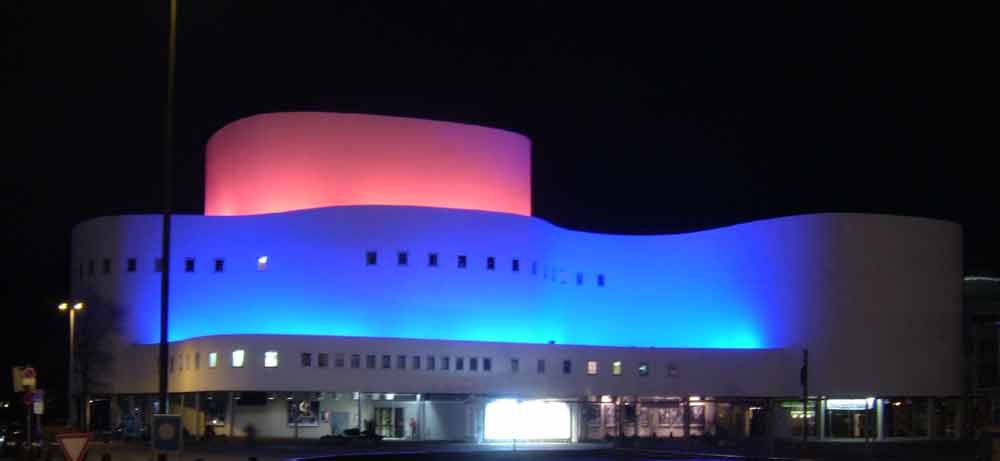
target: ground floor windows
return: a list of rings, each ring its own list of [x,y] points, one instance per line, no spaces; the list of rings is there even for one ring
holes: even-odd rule
[[[278,351],[266,351],[264,358],[264,366],[268,368],[273,368],[278,366]]]
[[[245,350],[241,349],[236,350],[232,351],[231,358],[231,363],[233,368],[239,368],[244,366],[245,354]]]

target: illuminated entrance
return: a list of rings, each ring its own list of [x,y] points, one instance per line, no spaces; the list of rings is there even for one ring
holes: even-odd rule
[[[570,408],[565,402],[535,401],[519,401],[511,399],[500,399],[488,403],[485,408],[485,428],[484,438],[489,441],[531,440],[536,441],[568,441],[571,436],[571,423]]]

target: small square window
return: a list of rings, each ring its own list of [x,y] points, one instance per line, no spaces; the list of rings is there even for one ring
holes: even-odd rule
[[[257,260],[257,271],[264,271],[266,270],[268,266],[269,260],[268,256],[260,256]]]
[[[335,353],[335,355],[334,364],[335,368],[344,368],[345,364],[345,357],[343,353]]]
[[[407,266],[408,264],[408,253],[404,251],[400,251],[397,255],[397,264],[400,266]]]
[[[417,370],[421,369],[421,356],[412,356],[412,369]]]
[[[563,362],[562,369],[564,374],[571,374],[572,370],[572,362],[569,360],[564,360]]]
[[[538,265],[536,261],[533,261],[531,265],[531,271],[532,275],[537,275],[538,269]]]
[[[359,369],[361,364],[361,358],[360,354],[352,354],[351,359],[350,368],[355,369]]]
[[[200,352],[196,352],[194,356],[194,366],[195,370],[199,370],[200,368]]]
[[[449,370],[450,368],[450,357],[445,356],[447,357],[442,357],[441,362],[441,370]]]
[[[486,372],[490,372],[492,369],[492,362],[491,358],[483,358],[483,371]]]
[[[427,370],[435,370],[436,368],[436,357],[434,356],[428,356],[427,359]]]
[[[391,367],[391,356],[389,355],[382,355],[381,366],[382,369],[390,369]]]
[[[465,269],[467,266],[467,257],[464,255],[461,255],[457,256],[457,267],[461,269]]]
[[[438,267],[438,254],[436,253],[430,253],[428,256],[428,266],[431,267]]]
[[[327,368],[329,365],[329,357],[328,353],[319,353],[318,355],[317,362],[317,366],[320,368]]]
[[[155,258],[154,263],[154,271],[157,272],[162,272],[164,267],[164,263],[163,258]]]
[[[397,358],[397,369],[404,370],[406,369],[406,365],[407,357],[406,355],[399,355]]]
[[[478,371],[478,358],[469,358],[469,370],[472,371]]]
[[[224,272],[224,259],[220,258],[216,258],[214,261],[214,272],[216,273],[220,273]]]
[[[232,362],[232,367],[237,368],[243,367],[245,358],[245,350],[241,349],[238,349],[233,351],[231,355]]]
[[[515,258],[515,259],[512,260],[512,266],[511,264],[512,271],[516,272],[520,272],[520,267],[519,260]]]
[[[622,369],[622,362],[620,361],[616,361],[612,362],[612,375],[616,376],[621,375]]]
[[[596,361],[588,361],[587,364],[587,374],[590,375],[597,375],[598,373],[598,362]]]
[[[455,370],[458,371],[463,371],[464,369],[464,358],[462,357],[456,357],[455,360]]]
[[[545,373],[545,368],[546,368],[544,359],[539,359],[537,362],[537,372],[540,374]]]
[[[638,375],[641,376],[648,376],[649,372],[649,367],[648,363],[644,362],[640,362],[640,363],[638,367]]]
[[[217,366],[217,353],[215,352],[210,352],[208,356],[208,364],[209,368],[216,368]]]
[[[111,270],[111,260],[108,258],[104,258],[102,261],[102,273],[106,275],[106,274],[110,274]]]
[[[312,354],[310,353],[301,353],[301,366],[304,367],[311,367],[312,365]]]
[[[195,262],[194,258],[185,258],[184,265],[184,271],[190,273],[194,272],[195,270]]]
[[[510,368],[511,372],[515,373],[519,372],[519,359],[517,358],[511,358],[510,363]]]
[[[602,287],[605,286],[605,277],[603,274],[599,274],[597,277],[597,285]]]
[[[137,268],[137,259],[135,258],[128,258],[127,261],[127,272],[136,272]]]
[[[365,364],[367,369],[372,369],[376,368],[376,356],[374,355],[368,354],[370,355],[366,355]]]
[[[576,284],[578,285],[582,285],[583,283],[583,273],[579,272],[576,275]]]
[[[377,263],[377,252],[373,251],[367,251],[366,254],[366,265],[369,266],[375,266]]]
[[[89,276],[93,276],[95,271],[95,264],[94,260],[89,260],[88,265],[88,274]]]
[[[495,268],[495,257],[489,256],[491,257],[487,257],[487,264],[486,266],[487,270],[494,270]]]
[[[278,366],[278,351],[266,351],[265,354],[264,366],[267,368],[273,368]]]

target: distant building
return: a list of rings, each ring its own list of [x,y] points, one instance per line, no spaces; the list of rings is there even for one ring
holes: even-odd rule
[[[386,437],[480,441],[601,439],[608,435],[681,436],[710,433],[736,438],[759,434],[768,418],[780,436],[797,436],[805,426],[813,438],[955,437],[960,422],[962,306],[961,228],[953,223],[913,217],[857,214],[821,214],[784,217],[687,234],[644,236],[596,234],[563,229],[531,215],[530,141],[520,134],[469,125],[383,116],[323,113],[277,113],[248,117],[222,128],[209,140],[206,154],[205,215],[175,215],[172,226],[169,412],[182,413],[188,432],[240,435],[252,423],[262,436],[314,437],[366,426]],[[107,371],[110,384],[90,407],[91,419],[109,425],[167,410],[156,400],[161,216],[155,215],[99,217],[77,225],[73,233],[71,274],[74,296],[122,310],[121,337]],[[803,349],[809,349],[809,409],[802,411],[800,377]]]

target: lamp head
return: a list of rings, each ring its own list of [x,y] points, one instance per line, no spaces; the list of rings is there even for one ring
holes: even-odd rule
[[[76,311],[82,310],[85,306],[83,302],[76,302],[73,306],[73,310],[78,310]]]
[[[65,311],[67,310],[69,306],[68,303],[64,302],[58,305],[58,309],[61,311]]]

